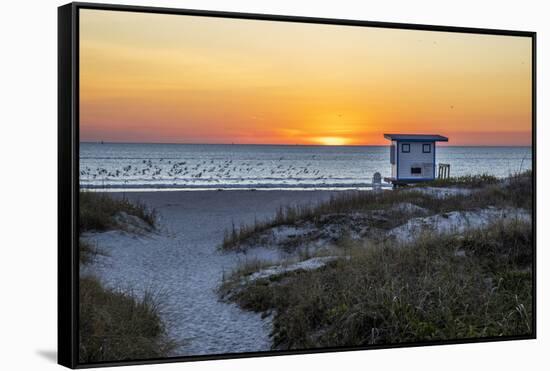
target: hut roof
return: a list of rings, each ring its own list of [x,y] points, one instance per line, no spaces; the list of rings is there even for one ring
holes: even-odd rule
[[[389,140],[410,141],[440,141],[447,142],[448,138],[440,135],[426,134],[384,134],[384,138]]]

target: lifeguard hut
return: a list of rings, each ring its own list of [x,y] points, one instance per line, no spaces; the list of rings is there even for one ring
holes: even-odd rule
[[[391,183],[395,186],[426,181],[434,180],[436,176],[436,142],[448,142],[448,138],[440,135],[399,134],[384,134],[384,138],[391,141],[390,151],[391,177],[383,178],[386,182]],[[448,167],[448,164],[442,164]]]

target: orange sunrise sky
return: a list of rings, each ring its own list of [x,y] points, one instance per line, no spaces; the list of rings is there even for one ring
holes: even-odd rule
[[[382,133],[419,133],[447,135],[450,139],[449,145],[531,145],[531,38],[485,35],[218,18],[81,9],[80,14],[80,141],[195,143],[371,145],[388,144]]]

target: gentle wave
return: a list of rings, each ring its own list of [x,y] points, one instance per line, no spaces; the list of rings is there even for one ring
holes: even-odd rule
[[[328,184],[310,183],[292,184],[270,183],[258,183],[222,184],[166,184],[138,183],[112,184],[106,185],[81,183],[80,186],[83,189],[146,189],[178,189],[182,190],[189,189],[274,189],[286,188],[291,189],[313,188],[320,189],[337,189],[344,188],[349,189],[372,188],[372,183],[354,183],[344,184],[340,183]],[[383,185],[383,187],[391,187],[388,185]]]
[[[80,182],[83,189],[140,189],[166,190],[229,189],[304,189],[308,187],[318,189],[341,189],[370,187],[374,173],[379,172],[384,177],[392,176],[388,147],[320,146],[206,145],[122,144],[108,143],[102,144],[80,143]],[[504,177],[516,172],[531,169],[531,147],[437,147],[436,162],[451,164],[451,176],[486,174]]]

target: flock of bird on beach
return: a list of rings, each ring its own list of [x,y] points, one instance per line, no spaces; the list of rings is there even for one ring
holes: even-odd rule
[[[230,160],[216,161],[212,159],[208,160],[194,161],[189,160],[185,161],[161,158],[157,160],[135,160],[130,164],[116,168],[95,167],[87,165],[82,166],[80,170],[80,180],[95,181],[110,181],[115,180],[127,183],[131,180],[176,180],[193,181],[202,180],[216,182],[227,180],[242,180],[258,178],[287,179],[298,179],[296,178],[315,180],[329,179],[333,176],[320,175],[321,170],[312,168],[312,161],[303,166],[299,166],[292,162],[283,163],[285,158],[281,157],[278,164],[274,161],[236,161]]]

